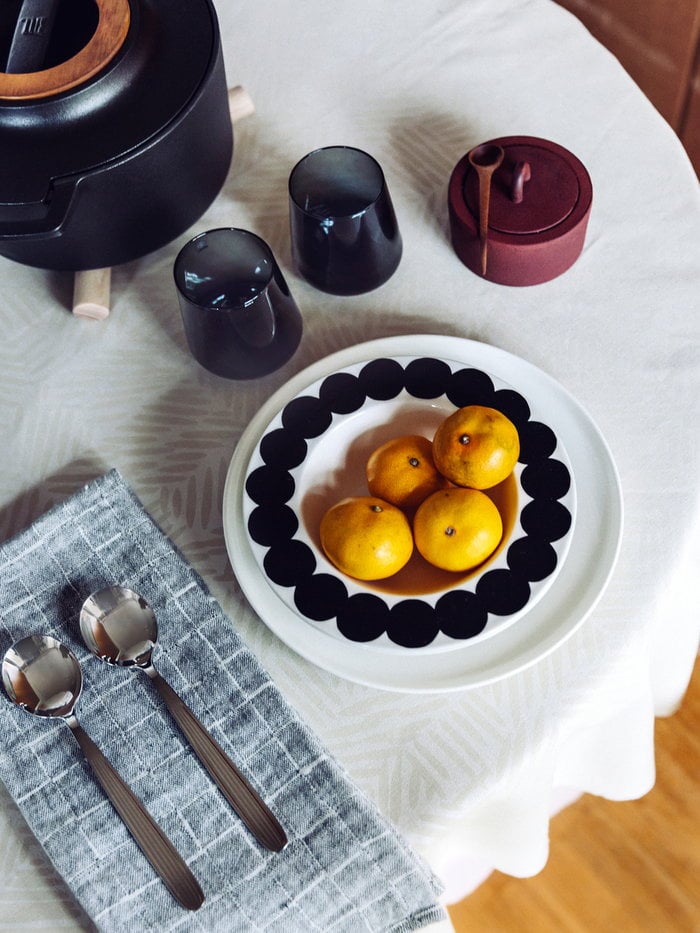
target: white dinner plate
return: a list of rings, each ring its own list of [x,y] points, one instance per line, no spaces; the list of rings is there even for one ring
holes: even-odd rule
[[[254,417],[235,448],[224,489],[223,516],[225,540],[231,564],[246,597],[268,627],[292,649],[315,664],[346,679],[384,689],[409,692],[438,692],[460,690],[498,680],[526,667],[550,653],[581,626],[602,595],[617,560],[622,530],[622,500],[619,478],[607,444],[589,416],[561,385],[531,364],[498,348],[459,338],[434,335],[411,335],[376,340],[340,351],[305,369],[272,396]],[[551,426],[567,454],[576,482],[576,519],[568,540],[568,551],[547,591],[525,614],[494,637],[465,641],[448,651],[396,653],[368,650],[367,644],[329,637],[300,617],[267,581],[249,541],[244,512],[244,483],[259,441],[277,414],[304,389],[331,374],[367,360],[397,357],[426,357],[454,361],[484,371],[518,390],[538,414],[546,413],[546,424]]]

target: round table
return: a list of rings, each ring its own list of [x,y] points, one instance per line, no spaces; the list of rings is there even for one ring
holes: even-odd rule
[[[282,690],[363,789],[444,880],[446,903],[462,898],[492,867],[520,877],[537,873],[547,860],[549,816],[561,802],[585,791],[619,800],[644,795],[654,783],[653,717],[673,713],[683,696],[698,647],[700,539],[700,455],[696,429],[700,391],[700,200],[697,180],[677,138],[615,60],[569,14],[548,0],[380,3],[217,2],[229,84],[244,84],[257,112],[236,125],[234,159],[226,185],[204,217],[175,243],[112,272],[112,313],[101,323],[70,315],[71,277],[0,261],[2,469],[0,473],[0,536],[8,537],[95,476],[115,466],[210,587]],[[222,515],[225,477],[238,441],[260,407],[306,367],[363,341],[415,334],[468,339],[511,353],[551,377],[587,411],[609,446],[620,477],[625,515],[619,558],[605,592],[582,624],[557,648],[510,676],[446,692],[385,690],[339,676],[304,658],[273,633],[248,602],[226,555]],[[446,191],[452,168],[472,146],[512,133],[539,136],[564,146],[584,163],[593,181],[593,205],[582,255],[567,272],[546,284],[519,288],[492,284],[461,265],[450,243]],[[173,259],[189,235],[220,226],[239,226],[263,236],[276,256],[305,318],[302,344],[291,361],[272,375],[246,383],[223,380],[202,369],[187,351],[172,278]],[[291,267],[286,187],[290,169],[307,151],[333,143],[360,147],[376,157],[384,169],[403,237],[404,253],[396,275],[374,292],[348,299],[323,294],[304,282]],[[4,864],[0,914],[15,931],[50,922],[52,929],[89,929],[89,925],[0,787],[0,858]]]

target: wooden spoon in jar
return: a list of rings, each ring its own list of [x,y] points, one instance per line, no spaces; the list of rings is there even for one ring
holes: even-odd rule
[[[468,152],[469,163],[476,171],[479,183],[479,234],[481,250],[481,273],[485,276],[487,268],[488,256],[488,226],[492,175],[501,166],[504,156],[504,149],[497,145],[487,143],[476,147]]]

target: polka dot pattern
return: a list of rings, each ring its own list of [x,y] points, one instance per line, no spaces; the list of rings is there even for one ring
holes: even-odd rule
[[[385,634],[390,641],[405,648],[422,648],[431,644],[440,632],[449,639],[465,640],[483,633],[490,616],[507,616],[523,610],[531,597],[531,585],[552,575],[559,559],[552,543],[565,537],[571,528],[572,516],[561,500],[572,486],[568,467],[554,456],[558,438],[549,426],[531,419],[530,407],[524,397],[512,389],[496,389],[489,374],[473,368],[452,369],[442,360],[420,357],[403,365],[396,359],[374,359],[356,372],[336,372],[323,380],[316,395],[303,395],[290,401],[281,414],[281,426],[269,431],[260,441],[259,450],[263,463],[248,475],[244,490],[254,505],[247,522],[251,539],[266,549],[262,567],[270,580],[281,587],[292,588],[294,604],[301,615],[315,622],[335,622],[340,634],[353,642],[371,642]],[[508,546],[505,567],[485,571],[472,590],[460,587],[441,596],[434,605],[419,598],[407,598],[390,605],[379,594],[349,592],[341,577],[320,570],[311,547],[294,537],[299,527],[295,512],[287,505],[296,490],[292,470],[305,460],[309,440],[320,437],[332,424],[334,415],[344,416],[361,409],[368,399],[386,401],[396,398],[402,391],[423,400],[445,397],[457,407],[478,403],[498,409],[513,421],[521,438],[521,487],[532,500],[523,507],[520,518],[521,535]]]
[[[403,647],[414,648],[426,647],[434,640],[439,631],[439,620],[432,606],[423,600],[413,598],[404,600],[395,604],[391,608],[387,628],[387,635],[391,641]]]

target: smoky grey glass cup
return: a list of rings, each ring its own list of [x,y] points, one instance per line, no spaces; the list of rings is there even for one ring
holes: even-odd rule
[[[173,271],[186,339],[192,355],[205,368],[216,375],[241,380],[263,376],[279,368],[292,357],[301,340],[303,326],[300,312],[269,246],[256,234],[237,228],[219,228],[198,234],[181,249],[175,261]]]
[[[394,209],[381,166],[372,156],[357,148],[345,146],[329,146],[312,151],[297,163],[290,174],[288,186],[292,259],[297,271],[309,283],[320,290],[334,295],[357,295],[373,290],[386,282],[396,271],[402,255],[402,241]]]

